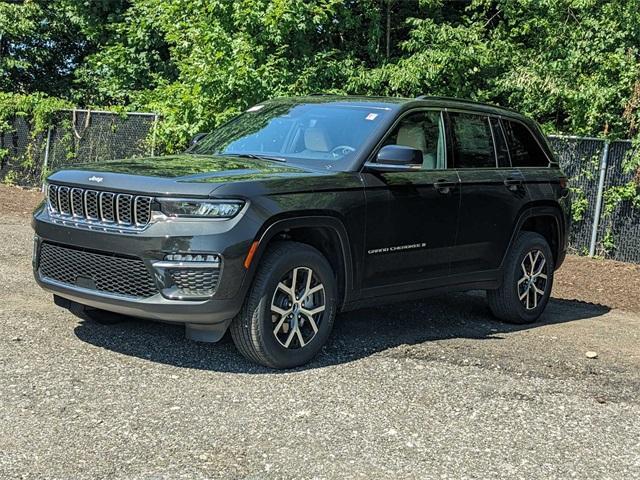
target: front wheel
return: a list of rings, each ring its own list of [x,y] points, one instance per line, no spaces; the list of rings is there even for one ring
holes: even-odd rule
[[[487,297],[490,308],[496,317],[509,323],[522,324],[535,322],[543,312],[549,300],[553,283],[554,267],[554,260],[548,244],[544,237],[534,232],[521,232],[509,252],[505,261],[502,285],[499,289],[487,291]]]
[[[335,274],[325,257],[313,247],[295,242],[279,242],[269,249],[262,260],[241,312],[233,321],[230,328],[233,340],[237,348],[247,358],[270,368],[292,368],[308,362],[318,353],[327,340],[331,332],[336,311],[336,285]]]

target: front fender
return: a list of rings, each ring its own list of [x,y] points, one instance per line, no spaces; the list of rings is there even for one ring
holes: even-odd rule
[[[259,264],[267,249],[270,241],[279,234],[291,229],[306,227],[312,227],[329,228],[334,232],[339,240],[342,257],[342,263],[344,267],[345,293],[344,301],[347,301],[354,289],[354,271],[353,260],[354,256],[351,249],[351,243],[346,229],[343,222],[338,218],[327,215],[306,215],[296,217],[277,219],[267,222],[255,239],[245,261],[245,266],[247,270],[243,287],[245,294],[253,280]]]

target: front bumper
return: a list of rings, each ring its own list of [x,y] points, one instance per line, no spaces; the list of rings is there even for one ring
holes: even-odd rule
[[[204,325],[219,324],[225,327],[241,308],[246,290],[246,271],[243,266],[243,261],[257,230],[257,223],[253,222],[250,214],[237,218],[221,221],[198,220],[160,221],[152,223],[143,231],[118,233],[62,225],[50,218],[46,209],[40,209],[35,213],[32,223],[35,232],[34,255],[34,274],[37,282],[43,289],[68,300],[92,307],[121,314],[167,322]],[[157,285],[158,293],[145,298],[122,295],[58,281],[42,275],[38,264],[42,242],[109,255],[118,255],[141,259]],[[176,295],[166,272],[165,255],[176,253],[188,254],[195,253],[218,255],[222,259],[222,263],[217,287],[212,295],[190,299]]]

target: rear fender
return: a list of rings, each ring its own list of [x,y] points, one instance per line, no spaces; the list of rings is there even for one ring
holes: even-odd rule
[[[556,255],[555,269],[559,268],[563,261],[566,253],[565,249],[567,233],[563,219],[563,215],[560,207],[553,205],[536,205],[526,207],[520,214],[513,230],[507,250],[504,253],[501,264],[501,269],[504,264],[507,255],[526,221],[531,218],[536,217],[550,217],[554,223],[558,237],[558,243]]]

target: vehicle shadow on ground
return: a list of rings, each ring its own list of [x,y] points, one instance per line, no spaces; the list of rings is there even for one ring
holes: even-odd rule
[[[350,362],[401,345],[415,345],[433,341],[460,338],[480,340],[506,341],[502,334],[543,327],[547,325],[585,320],[606,314],[611,309],[605,306],[570,300],[552,299],[540,320],[533,325],[511,325],[496,321],[489,312],[483,292],[444,295],[415,302],[409,302],[348,312],[338,316],[332,337],[320,355],[311,363],[294,371],[318,368]],[[217,344],[198,343],[184,339],[184,327],[157,323],[132,318],[114,325],[103,325],[90,321],[83,321],[74,329],[78,338],[90,344],[123,354],[178,367],[237,373],[274,373],[275,371],[251,363],[238,354],[228,334]]]

